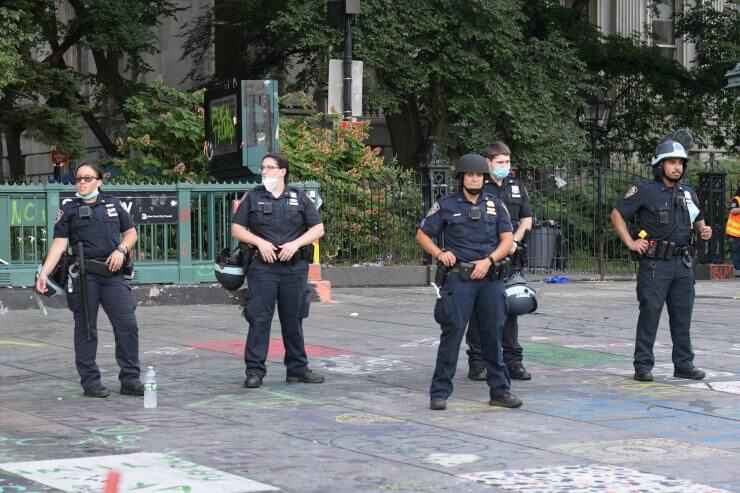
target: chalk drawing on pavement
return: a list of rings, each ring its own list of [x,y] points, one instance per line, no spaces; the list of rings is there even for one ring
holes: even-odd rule
[[[132,454],[9,463],[0,464],[1,469],[39,483],[66,492],[82,493],[103,491],[105,481],[108,471],[115,470],[121,473],[120,491],[186,491],[192,493],[236,493],[270,491],[277,491],[279,488],[187,461],[174,456],[157,453],[136,453]]]
[[[740,381],[731,381],[711,382],[706,381],[702,382],[685,385],[687,387],[731,393],[736,394],[740,394]]]
[[[439,465],[448,468],[481,460],[480,456],[472,454],[446,453],[433,453],[426,457],[424,461]]]
[[[461,478],[510,491],[533,493],[602,493],[606,491],[618,491],[622,493],[640,493],[648,491],[652,493],[684,493],[688,491],[695,493],[728,493],[727,490],[720,489],[695,483],[689,480],[672,478],[616,466],[593,464],[589,465],[577,465],[561,466],[531,469],[477,472],[458,475]]]
[[[707,457],[732,456],[733,454],[725,451],[696,444],[683,442],[665,438],[646,438],[642,439],[631,439],[586,443],[570,443],[546,446],[548,450],[564,453],[573,456],[598,461],[618,464],[636,462],[647,460],[659,460],[663,457],[673,459],[680,457],[684,459]]]

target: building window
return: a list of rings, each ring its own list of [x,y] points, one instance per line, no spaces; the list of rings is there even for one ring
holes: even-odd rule
[[[662,55],[668,58],[676,58],[677,49],[675,35],[675,0],[664,0],[657,5],[657,12],[652,22],[652,26],[656,44],[660,49]]]

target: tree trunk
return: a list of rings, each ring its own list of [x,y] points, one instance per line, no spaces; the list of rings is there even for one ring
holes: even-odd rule
[[[4,130],[8,156],[10,173],[9,178],[9,183],[22,182],[25,177],[25,158],[21,151],[21,136],[24,130],[22,126],[16,125],[7,125]]]
[[[441,154],[446,155],[451,145],[446,100],[445,100],[443,83],[438,76],[432,76],[430,83],[430,93],[431,113],[432,119],[429,131],[429,137],[426,144],[428,149],[435,142]]]
[[[120,154],[116,146],[90,109],[81,111],[81,114],[84,120],[99,142],[107,154],[111,156],[119,156]],[[87,106],[87,103],[82,96],[78,95],[80,103]]]
[[[385,115],[393,150],[399,164],[405,168],[416,169],[422,164],[425,154],[426,140],[423,133],[415,97],[410,94],[407,99],[401,104],[399,113]]]

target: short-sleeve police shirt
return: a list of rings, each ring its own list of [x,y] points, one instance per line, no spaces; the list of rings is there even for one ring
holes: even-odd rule
[[[636,215],[638,226],[646,231],[649,239],[662,240],[675,242],[677,246],[686,246],[690,243],[692,223],[689,210],[692,205],[698,209],[698,199],[694,191],[684,183],[678,183],[675,190],[675,197],[681,197],[683,203],[677,205],[674,197],[674,188],[665,186],[661,181],[651,180],[632,187],[628,191],[624,198],[619,201],[616,208],[625,220],[629,220]],[[694,218],[694,222],[702,220],[702,214],[700,210],[698,215]]]
[[[120,242],[120,234],[134,227],[134,223],[128,211],[122,207],[118,198],[101,194],[96,202],[87,204],[81,199],[74,199],[63,204],[59,212],[54,229],[54,238],[67,238],[75,254],[79,256],[78,245],[81,241],[84,248],[84,253],[87,258],[99,258],[108,257],[116,248]],[[90,206],[90,213],[88,217],[80,213],[80,207]]]
[[[519,226],[521,219],[533,217],[533,210],[528,193],[523,183],[518,179],[511,177],[505,177],[500,186],[488,177],[484,186],[484,192],[492,194],[500,198],[507,208],[511,218],[512,224],[515,228]]]
[[[277,246],[296,239],[307,231],[310,227],[323,223],[315,205],[303,191],[294,187],[286,186],[285,190],[277,199],[261,185],[248,193],[247,197],[241,202],[233,218],[232,223],[245,227],[253,233]]]
[[[490,255],[500,243],[499,234],[503,232],[512,232],[512,226],[507,208],[498,197],[484,192],[476,204],[472,204],[459,192],[451,196],[440,199],[430,210],[420,224],[421,229],[428,237],[435,238],[443,231],[445,235],[445,248],[454,254],[458,260],[466,262],[483,259]],[[471,219],[471,212],[472,208],[478,208],[480,219]]]

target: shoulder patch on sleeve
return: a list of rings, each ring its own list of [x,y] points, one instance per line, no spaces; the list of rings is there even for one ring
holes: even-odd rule
[[[435,202],[434,204],[429,210],[426,215],[426,217],[429,217],[433,215],[439,211],[441,207],[440,206],[439,202]]]
[[[58,214],[55,220],[55,225],[57,225],[61,220],[64,214],[64,211],[61,209],[59,209]]]
[[[624,198],[628,198],[636,194],[639,190],[637,186],[632,186],[626,193]]]

